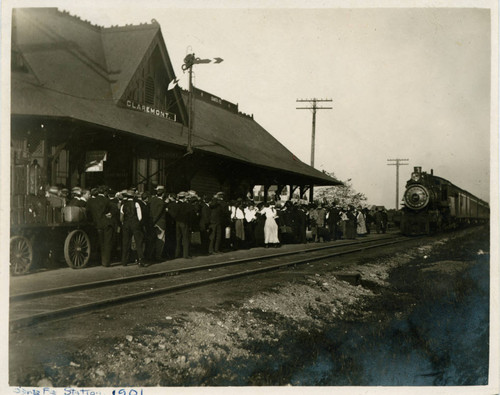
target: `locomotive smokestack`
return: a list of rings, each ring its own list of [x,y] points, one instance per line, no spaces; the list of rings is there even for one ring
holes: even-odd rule
[[[431,169],[430,174],[433,175],[433,169]]]
[[[414,172],[417,173],[421,173],[421,169],[423,168],[420,167],[414,167]]]

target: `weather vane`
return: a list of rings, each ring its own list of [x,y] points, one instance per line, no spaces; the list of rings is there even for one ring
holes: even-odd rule
[[[182,66],[183,71],[189,70],[189,84],[188,107],[189,114],[188,119],[189,125],[188,130],[188,134],[187,153],[190,154],[193,152],[192,147],[192,133],[194,120],[193,113],[193,96],[192,73],[192,69],[194,64],[204,64],[211,63],[212,61],[211,59],[206,59],[196,58],[194,53],[186,55],[184,59],[184,63]],[[224,59],[217,57],[213,59],[213,61],[213,63],[217,64],[222,62]]]

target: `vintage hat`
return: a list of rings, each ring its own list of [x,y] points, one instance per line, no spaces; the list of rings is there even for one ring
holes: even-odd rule
[[[50,186],[50,187],[48,191],[49,193],[54,194],[58,194],[59,192],[59,188],[56,186]]]
[[[165,190],[165,187],[163,185],[159,185],[155,187],[155,189],[156,191],[161,190]]]
[[[98,193],[100,194],[104,194],[108,192],[109,188],[106,185],[102,185],[98,187]]]
[[[198,200],[199,198],[199,197],[196,192],[197,191],[192,190],[188,190],[190,191],[186,192],[186,195],[189,199],[195,201],[193,200]]]
[[[73,187],[71,191],[72,194],[75,195],[81,195],[82,193],[82,189],[79,187]]]
[[[129,189],[124,192],[126,193],[122,193],[124,197],[134,197],[135,195],[135,191],[131,189]]]
[[[178,199],[179,198],[185,198],[186,196],[186,192],[182,192],[184,191],[180,192],[177,194]]]

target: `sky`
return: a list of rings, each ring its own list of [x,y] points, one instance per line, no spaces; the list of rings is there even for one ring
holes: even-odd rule
[[[231,102],[238,103],[240,111],[253,115],[255,120],[305,163],[310,163],[311,147],[312,111],[295,108],[309,105],[296,99],[332,99],[317,105],[333,107],[316,111],[315,168],[334,173],[339,180],[351,180],[355,190],[366,195],[368,203],[394,208],[396,203],[396,167],[388,165],[387,159],[408,159],[408,166],[400,166],[399,199],[415,165],[438,175],[489,202],[490,172],[491,43],[490,10],[466,8],[349,8],[349,3],[313,3],[322,8],[288,7],[272,8],[271,3],[252,3],[252,9],[237,1],[238,8],[217,7],[217,3],[186,3],[154,2],[78,2],[78,7],[58,2],[48,3],[102,26],[133,24],[158,21],[175,72],[183,89],[188,87],[187,75],[181,69],[185,55],[191,52],[202,58],[224,58],[221,64],[201,64],[194,67],[194,85]],[[209,8],[195,4],[210,4]]]

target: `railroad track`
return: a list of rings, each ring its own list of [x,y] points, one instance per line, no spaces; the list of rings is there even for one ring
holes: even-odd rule
[[[62,318],[119,304],[128,303],[215,283],[299,265],[374,248],[378,248],[405,241],[409,238],[395,235],[374,239],[360,240],[318,247],[272,254],[265,256],[247,258],[206,264],[178,269],[162,271],[50,289],[14,295],[10,297],[10,330]]]

